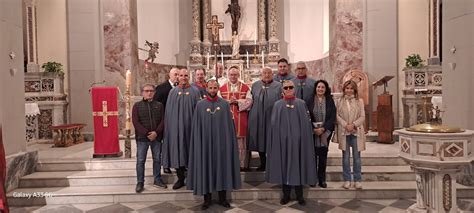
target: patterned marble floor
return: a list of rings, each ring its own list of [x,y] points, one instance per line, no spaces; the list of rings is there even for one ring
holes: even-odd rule
[[[279,200],[238,200],[231,203],[232,207],[228,209],[214,203],[206,212],[256,212],[260,213],[273,212],[339,212],[343,213],[360,212],[368,213],[373,212],[405,212],[408,207],[415,203],[415,200],[409,199],[366,199],[362,200],[354,199],[307,199],[307,206],[300,206],[295,200],[283,206],[279,204]],[[40,213],[61,213],[65,212],[72,213],[81,212],[94,213],[111,212],[115,213],[128,212],[137,212],[141,213],[148,212],[200,212],[200,207],[201,203],[198,201],[181,201],[177,202],[143,202],[131,203],[99,204],[49,205],[44,206],[11,208],[10,212],[15,213],[31,212]],[[457,201],[461,212],[474,212],[474,199],[471,200],[461,199]]]

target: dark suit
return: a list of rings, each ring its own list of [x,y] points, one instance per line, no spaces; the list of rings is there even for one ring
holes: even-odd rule
[[[156,86],[156,91],[154,95],[153,100],[159,101],[163,106],[163,110],[164,112],[166,108],[166,104],[170,90],[173,88],[168,79],[167,81],[163,83]]]

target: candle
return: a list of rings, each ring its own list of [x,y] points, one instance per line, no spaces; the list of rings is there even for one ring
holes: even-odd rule
[[[224,64],[224,61],[223,56],[224,58],[223,53],[222,51],[221,54],[221,63],[225,68]]]
[[[129,89],[131,85],[131,74],[130,70],[127,70],[126,73],[126,88]]]
[[[131,125],[129,112],[125,113],[128,115],[126,117],[125,130],[131,130]]]
[[[262,68],[264,68],[264,65],[265,61],[264,63],[265,59],[264,51],[262,49]]]
[[[210,53],[208,53],[207,56],[207,70],[209,70],[210,66]]]
[[[258,31],[256,27],[255,35],[254,38],[255,36],[254,41],[254,45],[258,44],[257,43],[257,37]]]
[[[249,54],[247,50],[246,53],[246,59],[247,65],[247,69],[249,69]]]

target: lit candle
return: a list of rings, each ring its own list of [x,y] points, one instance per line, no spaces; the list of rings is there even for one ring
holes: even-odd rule
[[[208,53],[207,56],[207,70],[209,70],[210,66],[210,53]]]
[[[246,53],[246,58],[247,62],[246,60],[247,64],[247,69],[249,69],[249,54],[247,50]]]
[[[262,68],[264,68],[264,65],[265,61],[264,63],[265,59],[264,51],[262,49]]]
[[[224,64],[224,61],[223,56],[224,58],[223,53],[222,51],[221,54],[221,63],[225,68]]]
[[[130,88],[131,84],[131,74],[130,70],[127,70],[126,73],[126,88]]]

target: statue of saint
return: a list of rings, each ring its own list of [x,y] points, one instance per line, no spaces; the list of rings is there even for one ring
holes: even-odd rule
[[[238,59],[240,57],[239,53],[240,47],[240,43],[239,36],[236,31],[234,31],[232,37],[232,58],[234,59]]]
[[[155,55],[160,52],[158,52],[159,48],[159,44],[158,42],[154,42],[152,43],[146,40],[144,45],[150,48],[148,50],[141,48],[137,48],[140,50],[147,51],[148,53],[148,58],[144,61],[148,63],[151,59],[151,63],[153,63],[157,56]]]
[[[238,1],[239,0],[231,0],[231,4],[228,4],[228,9],[224,12],[227,13],[225,14],[230,13],[232,21],[231,28],[232,28],[232,32],[238,32],[238,23],[241,15],[240,8]]]

